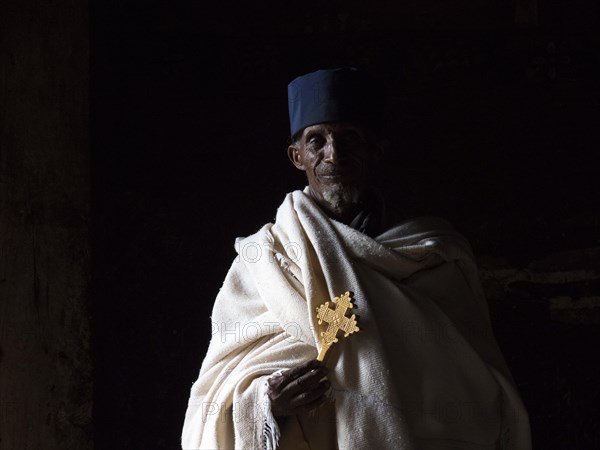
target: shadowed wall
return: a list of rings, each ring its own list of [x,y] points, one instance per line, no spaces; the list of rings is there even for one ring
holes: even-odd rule
[[[0,3],[0,449],[5,450],[71,449],[81,450],[93,448],[91,426],[92,392],[88,296],[89,272],[89,67],[88,2],[53,2],[29,0],[17,1],[8,0]]]

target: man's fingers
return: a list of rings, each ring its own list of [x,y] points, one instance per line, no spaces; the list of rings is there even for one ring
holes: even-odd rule
[[[330,386],[329,380],[324,380],[324,381],[315,386],[313,389],[300,392],[291,398],[289,403],[291,407],[295,408],[305,406],[314,402],[320,398],[326,393]]]
[[[288,415],[312,409],[319,405],[325,398],[325,392],[329,389],[330,384],[326,377],[328,370],[322,363],[316,360],[312,360],[292,368],[285,371],[280,375],[271,376],[268,380],[269,389],[268,394],[271,401],[271,409],[276,416],[281,415]]]
[[[267,381],[269,385],[270,386],[274,387],[282,385],[286,385],[289,381],[289,379],[281,374],[277,374],[268,378]]]
[[[321,379],[327,375],[327,370],[323,365],[313,370],[300,376],[296,380],[297,384],[302,387],[309,387],[315,384],[318,384]]]
[[[285,377],[285,384],[292,390],[304,390],[309,389],[327,375],[328,369],[317,361],[316,364],[305,365],[294,368],[284,372],[283,376]]]
[[[299,377],[312,370],[320,368],[326,369],[322,364],[322,363],[316,360],[311,360],[307,362],[295,367],[288,370],[284,372],[284,376],[285,376],[293,380]]]
[[[316,372],[311,373],[292,381],[280,389],[281,397],[292,398],[300,394],[310,392],[316,389],[321,389],[321,380],[325,377],[324,372],[314,371]],[[325,381],[329,382],[326,379],[322,381]]]

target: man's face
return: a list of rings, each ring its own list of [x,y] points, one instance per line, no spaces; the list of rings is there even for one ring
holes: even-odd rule
[[[355,213],[366,196],[370,187],[373,168],[380,154],[380,149],[373,141],[371,137],[363,127],[348,122],[318,124],[305,128],[298,142],[288,147],[288,155],[295,166],[306,173],[311,195],[332,217],[345,220],[351,214]]]

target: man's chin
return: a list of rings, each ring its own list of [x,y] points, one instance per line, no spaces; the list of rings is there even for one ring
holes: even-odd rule
[[[329,204],[331,208],[339,214],[343,214],[345,211],[357,209],[355,208],[361,204],[363,197],[361,189],[354,185],[350,185],[342,183],[336,183],[323,189],[322,194],[323,199]]]

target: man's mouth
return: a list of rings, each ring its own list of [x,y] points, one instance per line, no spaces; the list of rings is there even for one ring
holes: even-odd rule
[[[321,183],[329,185],[337,185],[341,186],[346,185],[351,182],[351,178],[347,176],[340,174],[332,174],[328,175],[323,175],[319,177]]]
[[[328,179],[335,179],[337,180],[353,178],[353,171],[346,168],[335,168],[323,170],[318,173],[319,178]]]
[[[337,179],[342,178],[346,175],[344,173],[340,172],[335,172],[333,173],[328,173],[322,174],[321,173],[320,178],[335,178]]]

